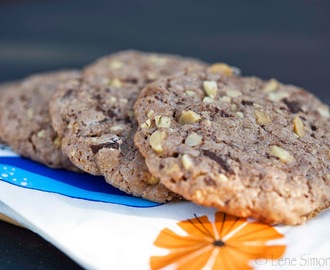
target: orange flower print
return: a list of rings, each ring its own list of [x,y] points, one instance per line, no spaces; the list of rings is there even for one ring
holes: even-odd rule
[[[270,259],[278,259],[282,257],[286,249],[286,245],[267,245],[267,241],[284,238],[284,236],[275,230],[272,226],[257,222],[249,222],[243,218],[239,218],[219,212],[215,213],[215,223],[210,222],[207,216],[197,217],[179,222],[177,225],[186,232],[186,236],[179,235],[167,228],[161,231],[154,243],[158,247],[168,249],[168,255],[162,256],[154,256],[150,258],[150,263],[151,269],[161,269],[165,267],[172,269],[202,269],[247,270],[252,268],[249,264],[250,260],[255,260],[259,258]]]

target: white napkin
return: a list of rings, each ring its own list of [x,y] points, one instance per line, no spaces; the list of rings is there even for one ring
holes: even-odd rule
[[[15,155],[8,149],[3,149],[0,155],[0,212],[4,213],[40,235],[57,247],[86,269],[147,269],[159,267],[170,269],[181,267],[188,269],[210,269],[221,266],[228,270],[237,269],[330,269],[330,211],[325,211],[304,225],[295,227],[283,226],[272,227],[254,221],[225,216],[214,209],[202,207],[189,202],[177,202],[160,205],[126,195],[111,188],[104,191],[102,179],[95,177],[53,170],[23,159]]]

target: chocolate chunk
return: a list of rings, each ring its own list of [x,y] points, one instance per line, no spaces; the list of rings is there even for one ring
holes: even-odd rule
[[[212,179],[209,177],[204,179],[204,183],[208,186],[216,187],[216,182]]]
[[[116,116],[116,113],[112,112],[114,111],[110,109],[107,110],[107,115],[111,118]]]
[[[99,152],[99,150],[100,150],[104,148],[108,148],[119,149],[119,143],[117,142],[106,142],[108,143],[104,143],[96,145],[91,145],[90,147],[94,155],[95,154]]]
[[[218,114],[222,117],[230,117],[231,115],[226,112],[227,111],[221,110],[220,109],[216,107],[215,109],[215,113]]]
[[[297,101],[290,101],[286,99],[283,100],[284,102],[287,106],[290,111],[290,112],[294,113],[298,113],[301,109],[301,106],[299,102]]]
[[[63,94],[62,100],[63,100],[71,96],[73,92],[73,90],[72,89],[68,89],[64,95]]]
[[[242,99],[241,104],[245,106],[245,105],[250,106],[254,105],[253,104],[253,102],[251,101],[243,100]]]
[[[226,171],[230,173],[234,173],[234,172],[228,163],[223,158],[208,150],[203,150],[203,154],[208,157],[215,161]]]

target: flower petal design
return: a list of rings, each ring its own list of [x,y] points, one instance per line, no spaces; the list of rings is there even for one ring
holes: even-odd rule
[[[251,260],[259,258],[278,259],[282,257],[286,249],[286,245],[267,245],[267,241],[284,238],[274,227],[258,222],[249,222],[245,219],[236,217],[219,212],[215,214],[215,223],[210,222],[207,216],[195,217],[195,218],[182,221],[177,224],[185,233],[185,235],[180,235],[167,228],[163,229],[158,236],[154,243],[155,246],[166,249],[170,252],[164,256],[151,256],[150,261],[151,269],[160,269],[166,267],[170,267],[176,269],[201,269],[206,266],[211,269],[224,269],[229,270],[234,269],[251,270],[252,268],[249,263]]]

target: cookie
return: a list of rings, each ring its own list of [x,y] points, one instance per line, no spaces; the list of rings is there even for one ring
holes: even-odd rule
[[[157,202],[165,202],[176,196],[161,184],[149,172],[142,157],[134,145],[134,134],[137,127],[133,111],[134,102],[141,89],[151,82],[159,78],[173,74],[191,66],[203,65],[199,61],[177,56],[131,51],[124,51],[102,58],[85,68],[81,79],[64,85],[62,90],[55,95],[50,105],[50,111],[54,128],[62,138],[62,150],[76,166],[89,173],[96,175],[103,175],[108,183],[130,194]]]
[[[0,98],[2,94],[5,91],[12,91],[18,87],[19,87],[19,83],[17,82],[6,82],[8,83],[4,83],[0,84]],[[4,140],[1,137],[1,127],[0,129],[0,144],[4,144]],[[1,119],[1,114],[0,117]]]
[[[49,98],[57,91],[59,84],[67,80],[73,80],[80,76],[78,71],[59,71],[31,76],[18,83],[11,84],[4,86],[0,93],[0,135],[1,139],[20,155],[29,158],[53,168],[64,168],[72,170],[78,170],[61,152],[60,141],[51,125],[50,117],[48,109]]]
[[[252,217],[273,224],[300,224],[330,205],[330,118],[329,107],[321,102],[314,96],[301,88],[280,83],[274,79],[267,81],[252,77],[242,77],[223,73],[219,65],[214,65],[209,68],[197,71],[188,71],[159,81],[145,88],[141,93],[135,105],[135,114],[140,127],[135,135],[135,144],[145,158],[147,166],[152,174],[171,190],[198,204],[213,207],[230,214],[242,217]]]

